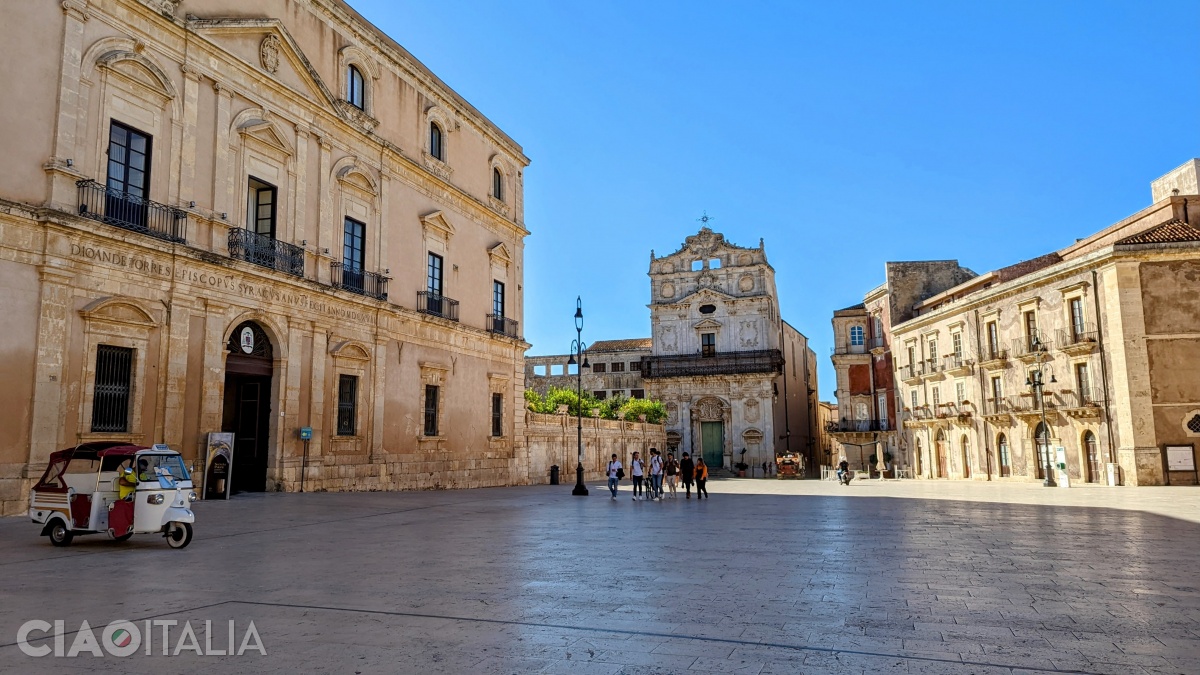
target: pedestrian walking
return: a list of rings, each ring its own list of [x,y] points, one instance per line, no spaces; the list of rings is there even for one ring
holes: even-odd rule
[[[685,489],[685,498],[690,499],[690,494],[691,488],[695,475],[695,465],[693,461],[690,457],[689,453],[684,452],[680,464],[680,475],[683,486]]]
[[[618,485],[619,481],[624,475],[623,467],[616,454],[613,454],[610,461],[607,466],[606,473],[608,480],[608,487],[612,495],[611,499],[615,501],[618,490]]]
[[[651,500],[661,500],[663,495],[662,482],[663,484],[663,463],[661,455],[657,449],[651,447],[650,451],[651,457],[650,462]]]
[[[706,483],[709,471],[702,457],[698,457],[695,470],[697,498],[707,497]]]
[[[679,471],[679,464],[674,455],[669,453],[666,460],[664,470],[666,478],[666,483],[671,495],[673,499],[677,498],[676,489],[676,485],[677,475]]]
[[[631,463],[631,475],[633,486],[633,500],[637,501],[640,497],[644,497],[643,488],[643,482],[645,475],[645,467],[644,462],[639,458],[639,453],[635,451],[632,456]]]

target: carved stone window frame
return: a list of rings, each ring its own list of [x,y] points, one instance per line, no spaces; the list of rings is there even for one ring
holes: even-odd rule
[[[488,182],[488,202],[493,209],[507,218],[511,212],[511,202],[513,194],[514,179],[515,171],[508,160],[497,152],[489,159]],[[500,172],[502,187],[502,194],[496,195],[493,177],[496,171]]]
[[[487,435],[489,446],[493,449],[506,448],[512,438],[513,407],[510,395],[510,377],[504,373],[488,373],[488,391],[487,408],[488,414]],[[493,436],[491,427],[492,397],[497,394],[503,395],[503,403],[501,411],[501,436]]]
[[[159,322],[152,311],[138,300],[118,296],[98,299],[78,311],[84,322],[84,357],[80,380],[84,385],[78,418],[77,435],[79,442],[102,440],[145,442],[148,432],[143,426],[142,412],[149,394],[146,387],[147,360],[152,333],[159,328]],[[109,345],[133,350],[133,358],[129,398],[128,424],[126,432],[91,432],[91,420],[95,394],[96,362],[99,345]]]
[[[341,95],[340,102],[345,104],[344,109],[370,129],[374,129],[378,122],[374,115],[374,94],[381,72],[379,66],[366,51],[356,46],[351,45],[342,48],[339,53],[339,91]],[[353,65],[363,77],[363,107],[359,108],[350,101],[349,82],[349,69]]]
[[[448,111],[437,105],[429,105],[422,116],[422,157],[425,167],[435,175],[444,180],[449,180],[454,171],[448,162],[451,156],[450,147],[450,135],[460,129],[460,125],[456,118]],[[435,122],[441,131],[442,158],[435,157],[432,153],[430,133],[431,127]]]
[[[329,351],[333,364],[329,377],[331,395],[327,397],[327,418],[332,422],[328,427],[328,434],[332,449],[336,451],[360,453],[365,451],[364,440],[364,430],[370,429],[370,412],[373,408],[373,387],[371,361],[371,349],[365,344],[356,340],[335,340],[330,341]],[[351,375],[358,378],[356,396],[355,435],[337,435],[339,381],[341,375]]]
[[[418,426],[418,438],[422,449],[436,449],[429,444],[435,445],[446,439],[446,408],[444,404],[447,399],[446,392],[447,375],[451,367],[435,362],[423,361],[419,363],[420,376],[419,405],[418,409],[421,422]],[[438,387],[437,427],[438,432],[436,436],[424,436],[424,419],[426,400],[426,385],[432,385]]]

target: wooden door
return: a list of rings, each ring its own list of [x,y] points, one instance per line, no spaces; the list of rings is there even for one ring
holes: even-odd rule
[[[702,452],[703,459],[710,469],[722,467],[724,458],[724,438],[722,422],[701,422]]]

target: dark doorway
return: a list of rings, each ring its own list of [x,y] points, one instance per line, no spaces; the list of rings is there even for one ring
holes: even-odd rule
[[[222,431],[234,433],[233,460],[231,470],[231,493],[265,491],[269,461],[273,351],[270,341],[260,327],[252,322],[245,322],[235,329],[227,346],[226,371]]]

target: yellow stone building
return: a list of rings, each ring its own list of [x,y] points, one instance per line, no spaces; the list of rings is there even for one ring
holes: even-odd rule
[[[5,319],[0,370],[0,512],[19,513],[50,452],[85,441],[166,442],[203,470],[210,432],[235,433],[231,486],[236,490],[286,490],[305,489],[402,489],[517,484],[529,479],[523,428],[523,237],[522,171],[528,163],[521,147],[392,40],[339,0],[66,0],[13,3],[0,29],[11,64],[0,71],[7,97],[0,105],[5,176],[0,185],[0,313]]]

